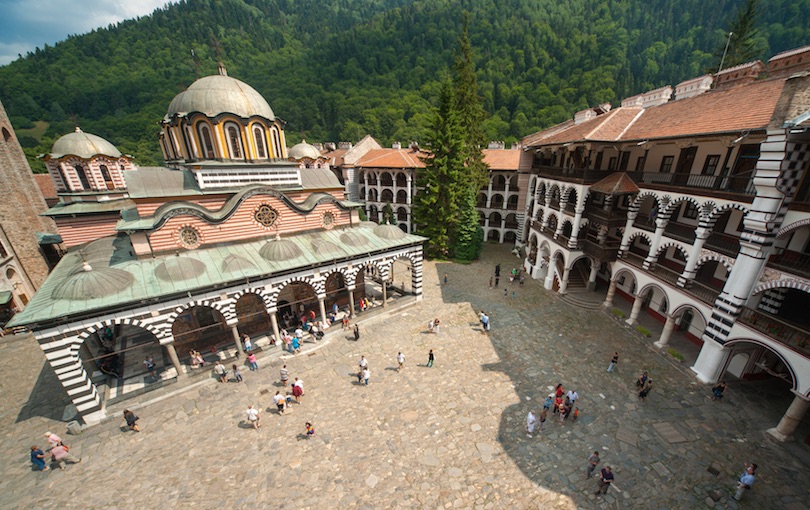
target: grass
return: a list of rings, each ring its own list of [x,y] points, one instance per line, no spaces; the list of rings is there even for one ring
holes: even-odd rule
[[[685,360],[685,357],[680,353],[674,349],[672,348],[668,348],[666,352],[676,359],[681,362]]]
[[[612,312],[616,317],[620,318],[624,318],[625,316],[624,312],[617,308],[613,308],[612,311]]]
[[[649,330],[640,325],[636,325],[636,330],[640,332],[642,334],[647,337],[651,337],[651,334]]]

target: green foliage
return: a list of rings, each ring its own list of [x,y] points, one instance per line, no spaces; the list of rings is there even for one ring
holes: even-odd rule
[[[617,308],[613,308],[612,311],[613,314],[620,319],[625,317],[625,315],[623,311]]]
[[[716,59],[716,64],[709,72],[716,72],[722,62],[723,69],[752,61],[763,56],[768,41],[759,37],[759,30],[757,26],[758,11],[760,0],[745,0],[745,4],[741,4],[728,28],[724,33],[723,42],[715,51]],[[726,43],[728,43],[728,50],[726,54]],[[731,38],[727,39],[730,32]],[[722,58],[725,52],[725,59]]]
[[[650,337],[651,335],[650,331],[640,325],[637,325],[635,329],[642,334],[647,337]]]
[[[390,224],[395,225],[396,223],[393,210],[390,202],[386,202],[383,208],[382,215],[382,224]]]
[[[685,357],[680,353],[674,349],[672,348],[667,348],[667,353],[671,355],[674,358],[681,362],[685,360]]]
[[[472,186],[468,185],[463,192],[459,214],[459,218],[454,237],[454,258],[458,261],[464,263],[472,262],[478,258],[482,250],[484,237],[483,230],[479,225],[478,221],[479,217],[476,207],[476,191]]]
[[[162,118],[172,98],[199,77],[215,73],[218,59],[226,63],[229,74],[255,87],[287,123],[288,142],[357,140],[370,133],[387,146],[393,140],[425,142],[432,125],[432,111],[439,99],[442,73],[453,65],[463,24],[460,5],[469,11],[469,53],[484,111],[489,117],[479,125],[487,139],[514,140],[568,118],[577,110],[697,76],[706,67],[719,62],[712,52],[721,45],[741,0],[698,1],[634,0],[607,2],[588,0],[526,0],[519,2],[374,0],[183,0],[156,10],[152,15],[111,25],[35,51],[0,69],[0,97],[10,117],[52,122],[49,133],[30,154],[46,153],[54,139],[73,130],[72,115],[83,130],[106,138],[143,165],[160,163],[156,123]],[[765,43],[763,57],[810,42],[810,0],[760,0],[757,18],[759,33],[753,40]]]
[[[360,221],[368,221],[368,217],[363,208],[358,208],[359,216]]]

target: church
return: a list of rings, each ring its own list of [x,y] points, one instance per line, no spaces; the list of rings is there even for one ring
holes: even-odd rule
[[[302,315],[328,326],[334,309],[353,316],[359,301],[367,299],[384,307],[393,294],[421,299],[423,237],[410,234],[393,225],[360,221],[359,209],[327,164],[310,164],[305,152],[285,148],[284,123],[255,89],[230,76],[221,64],[217,75],[200,78],[173,99],[160,123],[159,143],[165,159],[165,167],[141,167],[105,139],[77,129],[57,140],[44,159],[60,200],[43,215],[54,220],[67,252],[21,313],[14,316],[9,326],[30,329],[85,423],[93,423],[105,418],[105,405],[148,391],[150,385],[168,384],[191,371],[191,352],[200,352],[211,360],[232,358],[242,352],[241,334],[280,339],[280,329],[297,323]],[[156,375],[151,378],[143,363],[148,357],[156,361]]]

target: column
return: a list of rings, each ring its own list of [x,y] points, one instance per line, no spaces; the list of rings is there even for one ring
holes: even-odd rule
[[[492,177],[490,174],[490,176],[487,189],[486,204],[486,208],[490,208],[491,204],[492,190]]]
[[[632,308],[630,317],[626,321],[627,325],[632,325],[636,323],[641,310],[641,307],[643,303],[643,298],[639,295],[635,295],[635,297]]]
[[[568,281],[570,274],[570,268],[566,267],[564,271],[558,292],[560,294],[566,294],[567,292],[567,287]]]
[[[807,400],[800,395],[796,394],[791,404],[785,414],[780,421],[776,428],[772,428],[767,430],[770,435],[782,442],[792,441],[792,435],[802,420],[810,405],[810,401]]]
[[[364,194],[362,198],[363,202],[367,202],[368,200],[368,193],[369,189],[368,184],[368,172],[364,170],[363,174],[364,186]]]
[[[691,370],[695,373],[698,380],[704,383],[713,384],[719,380],[721,374],[731,350],[726,348],[717,342],[704,338],[704,342],[702,346],[697,360]]]
[[[406,175],[406,191],[407,195],[406,199],[408,208],[407,225],[408,233],[413,233],[412,218],[412,214],[411,210],[412,204],[412,188],[411,190],[412,182],[412,176],[410,170]]]
[[[267,311],[270,316],[272,329],[277,345],[281,345],[282,339],[279,328],[277,318],[277,312],[278,312],[277,308],[274,308]]]
[[[237,349],[237,357],[244,355],[244,351],[240,336],[238,330],[237,323],[235,323],[231,326],[231,330]]]
[[[577,207],[575,210],[575,217],[572,230],[571,238],[569,239],[568,248],[571,249],[576,249],[578,246],[578,242],[577,238],[581,228],[582,215],[584,211],[584,207]]]
[[[553,290],[553,284],[555,272],[555,268],[552,266],[553,262],[550,262],[549,265],[545,281],[544,282],[544,288],[547,290]]]
[[[169,355],[172,364],[176,370],[178,378],[183,377],[187,375],[183,369],[183,367],[180,361],[173,343],[169,343],[164,345]]]
[[[613,299],[616,291],[617,283],[615,279],[616,278],[612,278],[610,282],[606,298],[602,305],[603,307],[610,308],[612,305]]]
[[[648,255],[645,259],[643,264],[643,268],[649,270],[651,265],[657,260],[656,253],[660,246],[665,226],[668,222],[668,220],[659,217],[656,221],[656,229],[654,235],[653,241],[652,241]]]
[[[324,301],[326,296],[325,295],[323,296],[318,296],[318,300],[319,310],[321,318],[322,324],[326,325],[329,323],[328,322],[325,309],[325,305]]]
[[[695,239],[686,265],[682,274],[679,278],[677,284],[680,287],[685,287],[687,282],[694,279],[696,275],[695,269],[703,246],[711,231],[706,227],[698,227],[695,232]]]
[[[383,303],[383,307],[384,309],[387,305],[387,281],[383,279],[381,279],[382,289]]]
[[[624,231],[620,247],[620,252],[624,253],[629,250],[630,244],[630,235],[632,226],[637,216],[637,211],[630,211],[628,213]]]
[[[675,320],[673,316],[668,314],[661,334],[658,341],[654,343],[655,346],[661,348],[665,347],[668,343],[675,326]]]
[[[591,266],[588,283],[587,286],[587,290],[591,292],[595,290],[597,274],[598,274],[598,266],[595,262]]]
[[[351,318],[355,318],[356,315],[355,310],[354,292],[354,287],[350,288],[347,287],[349,294],[350,317]]]

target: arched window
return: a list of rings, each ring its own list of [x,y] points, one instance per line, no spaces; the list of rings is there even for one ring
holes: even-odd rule
[[[81,183],[83,190],[87,190],[91,189],[90,183],[84,169],[82,165],[74,165],[74,168]]]
[[[203,157],[209,159],[213,159],[216,157],[213,143],[210,129],[208,125],[204,123],[198,123],[198,131],[201,142],[202,154]]]
[[[263,159],[267,158],[266,147],[265,139],[263,129],[257,126],[253,129],[258,158]]]
[[[102,164],[99,168],[103,178],[107,189],[110,190],[114,189],[115,187],[113,180],[107,166]]]
[[[70,187],[68,183],[68,179],[64,171],[62,164],[57,162],[55,165],[55,167],[62,182],[63,186],[63,190],[70,191]]]
[[[281,143],[280,136],[277,129],[274,127],[271,128],[271,133],[273,144],[271,153],[271,157],[281,157]]]
[[[226,131],[230,154],[232,159],[243,159],[242,142],[239,129],[234,124],[226,125]]]

